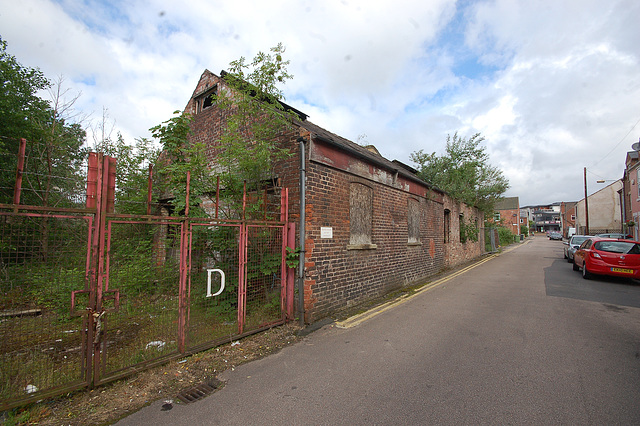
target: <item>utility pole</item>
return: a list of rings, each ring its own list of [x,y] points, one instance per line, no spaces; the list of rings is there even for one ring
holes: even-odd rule
[[[585,203],[585,225],[586,223],[585,231],[585,235],[589,235],[590,234],[589,227],[589,213],[588,204],[587,183],[587,170],[585,166],[584,169],[584,181]]]

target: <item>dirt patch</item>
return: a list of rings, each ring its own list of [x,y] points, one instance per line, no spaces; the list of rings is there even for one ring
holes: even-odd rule
[[[142,372],[128,378],[90,390],[77,391],[64,396],[8,411],[0,414],[0,422],[5,425],[24,425],[28,424],[49,425],[63,425],[110,424],[159,399],[172,400],[176,403],[178,393],[204,382],[211,382],[221,372],[250,361],[264,357],[298,341],[302,338],[298,334],[300,328],[295,324],[287,324],[213,349]]]

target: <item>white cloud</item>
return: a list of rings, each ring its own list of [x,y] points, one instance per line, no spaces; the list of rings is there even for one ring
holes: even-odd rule
[[[268,2],[192,0],[188,2],[136,1],[24,0],[5,4],[0,12],[0,34],[9,44],[9,49],[24,65],[41,68],[50,79],[63,74],[72,88],[83,92],[77,106],[100,117],[105,106],[127,140],[148,135],[149,128],[169,118],[174,110],[184,107],[205,67],[216,73],[241,56],[250,58],[282,41],[294,78],[285,88],[287,102],[310,115],[310,120],[353,141],[363,134],[386,156],[408,163],[412,151],[442,152],[447,134],[483,134],[493,164],[500,167],[512,183],[508,195],[520,196],[522,205],[582,198],[582,167],[588,167],[601,177],[620,177],[625,153],[640,134],[640,126],[629,132],[640,118],[639,30],[640,3],[633,0],[610,1],[588,0],[517,2],[506,0],[463,2],[444,0],[394,2],[345,0],[311,1],[276,0]]]

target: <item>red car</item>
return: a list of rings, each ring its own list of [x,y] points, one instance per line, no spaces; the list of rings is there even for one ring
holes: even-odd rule
[[[594,274],[632,278],[640,279],[640,242],[631,240],[593,237],[584,241],[574,254],[574,260],[573,269],[577,271],[581,269],[583,278],[588,279]]]

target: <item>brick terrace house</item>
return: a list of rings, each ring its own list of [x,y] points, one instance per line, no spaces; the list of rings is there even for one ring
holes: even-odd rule
[[[560,208],[562,233],[565,238],[569,238],[569,228],[575,228],[576,214],[576,208],[577,202],[561,202]]]
[[[629,227],[626,232],[631,233],[636,241],[640,236],[640,186],[639,182],[640,178],[640,161],[638,151],[631,151],[626,153],[625,168],[623,179],[623,194],[622,201],[623,205],[622,209],[623,221],[626,223],[633,222],[633,226]]]
[[[520,214],[519,197],[505,197],[495,202],[493,221],[492,219],[488,220],[489,222],[500,223],[511,231],[515,235],[520,235],[520,227],[521,221]]]
[[[413,169],[397,161],[390,161],[379,155],[375,149],[368,149],[330,132],[310,122],[305,114],[295,110],[299,119],[291,129],[283,129],[277,142],[294,153],[291,157],[278,163],[275,168],[279,187],[290,188],[290,220],[297,222],[297,233],[300,229],[301,190],[300,175],[302,162],[306,173],[305,190],[305,228],[304,313],[306,322],[312,322],[398,288],[423,281],[447,268],[480,256],[484,246],[482,232],[477,240],[463,242],[459,230],[461,221],[483,223],[483,214],[475,208],[460,203],[417,177]],[[184,111],[194,116],[192,139],[206,143],[208,160],[214,166],[226,112],[210,101],[210,94],[228,89],[223,79],[205,69]],[[304,150],[304,162],[300,159]]]

